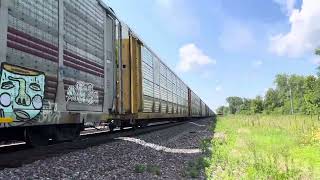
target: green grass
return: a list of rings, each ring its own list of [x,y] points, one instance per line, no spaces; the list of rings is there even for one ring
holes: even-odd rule
[[[185,177],[194,178],[199,178],[201,171],[202,171],[207,167],[209,167],[209,162],[207,157],[202,156],[197,158],[196,159],[196,160],[189,161],[188,164],[188,165],[183,173],[184,178]]]
[[[148,165],[146,170],[148,170],[146,171],[152,174],[160,176],[161,174],[160,168],[158,166],[154,165]]]
[[[136,173],[142,173],[146,172],[159,176],[161,175],[161,171],[159,166],[147,164],[148,165],[138,164],[136,166],[135,164],[134,171]]]
[[[137,164],[136,166],[135,164],[134,171],[134,172],[138,173],[142,173],[145,172],[146,168],[146,166],[141,164]]]
[[[215,132],[215,136],[211,141],[211,152],[208,157],[210,165],[206,169],[206,174],[209,179],[315,179],[320,177],[320,123],[316,117],[304,116],[273,116],[255,115],[253,116],[235,116],[219,117],[216,124]]]

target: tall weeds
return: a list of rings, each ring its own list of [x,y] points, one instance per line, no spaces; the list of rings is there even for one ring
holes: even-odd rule
[[[206,169],[206,173],[209,179],[302,179],[311,179],[320,176],[320,149],[320,123],[316,117],[306,116],[273,116],[255,115],[253,116],[229,116],[218,119],[215,131],[217,133],[224,134],[224,136],[215,136],[211,141],[210,165]]]

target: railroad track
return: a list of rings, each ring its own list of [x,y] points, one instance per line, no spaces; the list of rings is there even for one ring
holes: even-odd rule
[[[105,127],[95,128],[87,128],[83,131],[80,134],[80,139],[86,138],[92,136],[103,135],[108,134],[117,133],[133,130],[135,130],[131,127],[127,127],[122,130],[119,128],[114,129],[114,132],[110,132],[110,130],[104,126]],[[0,144],[0,154],[6,153],[8,152],[12,152],[27,148],[31,148],[32,147],[28,147],[25,142],[19,141],[14,141],[10,142],[6,142],[2,144]],[[146,128],[148,128],[154,126],[159,126],[171,123],[173,122],[166,121],[168,122],[152,123]],[[54,145],[55,143],[49,141],[49,145]]]
[[[48,146],[33,148],[28,147],[25,143],[17,143],[9,145],[3,145],[0,149],[0,170],[6,168],[14,168],[22,166],[24,164],[28,164],[38,160],[61,155],[67,153],[79,150],[84,149],[113,141],[116,141],[116,138],[121,137],[130,137],[148,133],[179,125],[190,122],[190,119],[189,121],[154,124],[148,126],[144,128],[139,128],[135,129],[131,128],[120,130],[116,130],[113,132],[106,130],[88,132],[84,131],[81,135],[80,138],[74,141],[48,145]],[[191,121],[195,121],[194,119]]]

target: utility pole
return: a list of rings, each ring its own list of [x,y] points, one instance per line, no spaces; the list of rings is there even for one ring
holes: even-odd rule
[[[289,85],[289,80],[287,77],[287,84],[289,87],[289,93],[290,99],[291,111],[291,115],[295,114],[294,113],[293,106],[292,90],[290,83]]]

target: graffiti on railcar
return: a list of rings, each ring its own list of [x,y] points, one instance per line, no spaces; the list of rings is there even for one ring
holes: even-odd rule
[[[99,103],[99,99],[98,92],[94,90],[94,85],[91,83],[87,83],[82,81],[78,81],[77,80],[76,85],[72,85],[68,87],[67,94],[67,101],[68,101],[86,104],[97,104]]]
[[[39,123],[56,124],[60,123],[61,116],[61,112],[57,110],[57,103],[53,103],[49,101],[48,100],[48,105],[44,106],[41,114],[41,118],[39,119]]]
[[[37,119],[42,109],[44,95],[45,77],[44,73],[28,69],[21,67],[3,63],[1,67],[0,92],[0,122],[5,123],[15,123],[15,125],[23,124],[31,121]]]

